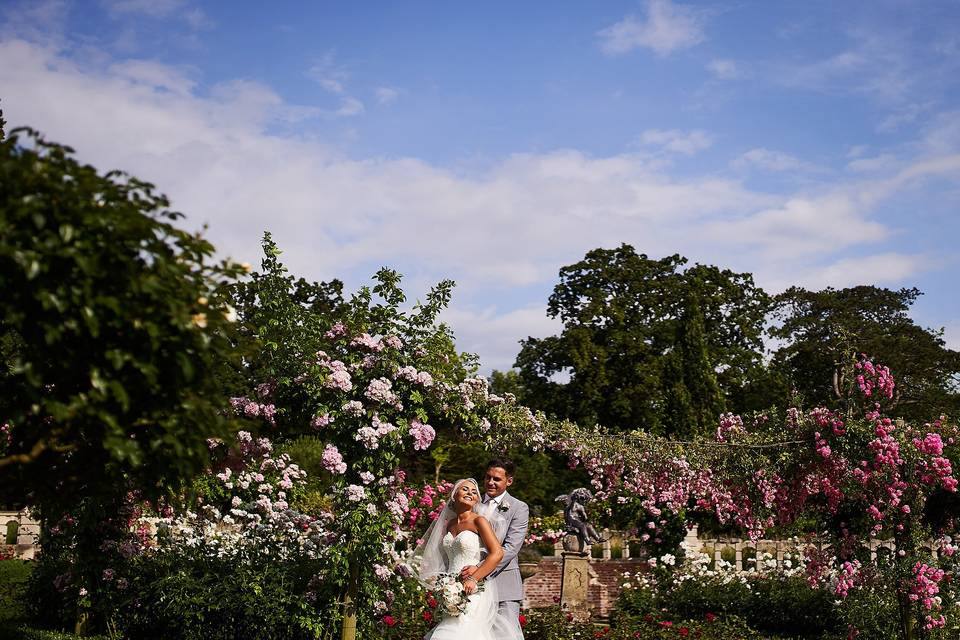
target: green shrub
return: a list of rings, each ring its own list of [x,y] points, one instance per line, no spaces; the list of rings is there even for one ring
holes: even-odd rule
[[[744,620],[736,616],[716,617],[689,619],[672,618],[668,616],[659,617],[650,615],[627,624],[622,623],[608,629],[601,629],[598,637],[613,640],[662,640],[668,638],[695,638],[699,640],[769,640],[769,636],[763,635],[750,628]]]
[[[695,638],[699,640],[760,640],[765,637],[749,627],[744,620],[735,616],[718,617],[713,615],[694,619],[683,619],[662,615],[646,614],[636,617],[621,614],[608,625],[572,621],[566,612],[557,606],[543,609],[534,609],[524,612],[526,619],[524,634],[526,640],[583,640],[594,638],[609,640],[662,640],[666,638]]]
[[[768,632],[787,634],[793,634],[799,637],[818,637],[824,633],[839,632],[842,626],[837,610],[833,603],[836,598],[828,589],[812,589],[802,577],[774,577],[763,579],[755,579],[751,581],[752,591],[742,615],[753,628]]]
[[[46,549],[34,563],[26,584],[25,612],[27,620],[36,625],[57,628],[73,628],[77,618],[77,599],[75,590],[73,565],[66,555],[50,551]]]
[[[892,590],[884,587],[877,588],[866,586],[851,590],[847,598],[841,601],[838,608],[844,623],[858,630],[857,640],[896,640],[899,636],[898,631],[900,624],[896,599]]]
[[[330,610],[314,604],[306,595],[313,589],[321,590],[323,586],[311,582],[313,568],[277,560],[253,563],[157,554],[138,558],[124,601],[118,610],[115,622],[127,637],[170,640],[231,640],[237,638],[253,640],[332,638],[339,630],[339,617],[336,612],[337,594],[326,592],[317,594],[316,603],[324,603]]]
[[[576,640],[593,637],[596,629],[592,624],[573,621],[571,617],[559,607],[548,607],[550,608],[531,609],[524,612],[525,623],[523,629],[525,640]]]
[[[73,634],[60,631],[55,631],[17,625],[0,623],[0,640],[80,640],[81,637]],[[84,636],[82,640],[108,640],[108,636]]]
[[[0,623],[11,621],[22,620],[25,616],[25,597],[26,585],[32,569],[31,563],[18,560],[2,560],[0,564]]]
[[[660,589],[644,586],[622,590],[612,620],[618,628],[630,624],[630,620],[642,619],[649,615],[658,618],[665,616],[685,620],[700,620],[716,616],[725,620],[735,616],[743,619],[750,628],[765,634],[788,634],[794,637],[816,638],[846,630],[846,624],[834,602],[835,598],[829,590],[812,589],[801,576],[737,577],[706,576],[682,580],[670,579],[665,571],[661,575],[662,585]]]

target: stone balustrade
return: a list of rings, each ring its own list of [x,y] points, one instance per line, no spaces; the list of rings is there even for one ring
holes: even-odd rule
[[[770,557],[767,563],[761,563],[757,569],[760,573],[784,566],[785,556],[791,555],[795,556],[812,545],[822,550],[829,550],[830,544],[805,541],[798,538],[790,539],[764,539],[754,542],[747,539],[733,538],[716,538],[700,537],[696,526],[689,529],[681,545],[684,549],[708,554],[716,561],[723,560],[730,563],[735,571],[747,571],[754,570],[755,559],[763,553]],[[636,542],[616,531],[604,529],[601,534],[605,541],[593,547],[592,555],[594,560],[631,560],[630,542]],[[896,546],[892,540],[869,539],[863,546],[870,550],[870,561],[876,561],[879,553],[896,553]],[[552,557],[559,558],[563,550],[562,540],[554,543]],[[933,556],[937,556],[936,550],[932,549]]]

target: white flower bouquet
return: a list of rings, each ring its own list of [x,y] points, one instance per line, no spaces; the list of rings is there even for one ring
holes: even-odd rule
[[[439,601],[439,607],[447,616],[458,617],[466,611],[470,601],[458,574],[442,574],[437,577],[435,586]],[[479,593],[484,589],[481,582],[474,593]]]

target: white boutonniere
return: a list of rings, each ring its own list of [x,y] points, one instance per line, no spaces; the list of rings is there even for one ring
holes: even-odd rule
[[[509,506],[505,501],[503,502],[502,502],[498,505],[497,510],[501,512],[505,512],[509,510]]]

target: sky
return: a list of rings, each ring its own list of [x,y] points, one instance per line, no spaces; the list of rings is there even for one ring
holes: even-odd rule
[[[546,304],[562,266],[577,263],[590,249],[627,243],[653,258],[680,253],[693,261],[750,273],[771,294],[793,285],[816,289],[867,284],[924,291],[911,314],[923,327],[943,328],[949,345],[960,349],[960,298],[956,282],[960,210],[960,1],[907,0],[673,2],[668,0],[512,2],[196,2],[189,0],[5,0],[0,3],[0,105],[10,128],[28,124],[102,170],[121,169],[157,185],[223,255],[258,265],[262,232],[272,231],[292,272],[315,280],[343,279],[351,290],[367,283],[380,265],[401,271],[410,300],[422,299],[431,284],[450,277],[458,283],[445,319],[455,331],[460,349],[480,354],[483,372],[511,367],[522,338],[556,334],[560,324],[546,316]]]

